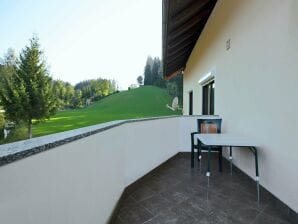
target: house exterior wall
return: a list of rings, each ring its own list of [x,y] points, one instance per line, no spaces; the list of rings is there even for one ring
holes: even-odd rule
[[[255,137],[262,144],[259,151],[260,177],[260,183],[277,197],[298,213],[298,180],[297,176],[298,166],[298,156],[297,133],[298,121],[297,117],[298,111],[298,72],[298,0],[286,0],[281,2],[277,0],[262,1],[258,0],[243,1],[235,0],[218,1],[187,63],[184,75],[184,114],[188,114],[188,92],[192,90],[194,99],[193,106],[194,114],[202,114],[202,87],[198,82],[204,75],[211,71],[215,78],[215,113],[223,117],[223,132],[233,132]],[[238,167],[254,178],[254,167],[253,158],[248,150],[234,151],[234,162]],[[226,41],[230,38],[231,48],[226,51]]]

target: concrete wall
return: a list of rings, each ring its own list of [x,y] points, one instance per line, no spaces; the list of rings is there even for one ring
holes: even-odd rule
[[[34,224],[38,223],[47,224],[59,224],[106,223],[125,187],[138,179],[163,162],[174,155],[180,150],[182,145],[186,146],[189,141],[189,133],[194,130],[188,130],[189,124],[195,123],[196,117],[175,117],[169,118],[128,123],[115,127],[99,133],[49,150],[0,167],[0,223],[11,224]],[[185,125],[181,126],[182,119]],[[181,133],[184,137],[180,138]]]
[[[260,153],[260,166],[261,184],[298,213],[298,180],[297,176],[298,164],[297,130],[298,124],[297,116],[298,112],[298,90],[297,86],[298,80],[298,0],[287,0],[283,1],[273,0],[264,1],[256,0],[243,1],[235,0],[218,1],[218,2],[188,61],[184,75],[184,113],[188,114],[188,92],[193,89],[194,97],[194,114],[201,114],[202,96],[202,87],[197,83],[204,75],[211,71],[215,76],[215,113],[223,117],[223,131],[243,134],[257,138],[261,142]],[[253,159],[250,153],[242,151],[234,154],[236,165],[244,171],[253,177],[254,173]],[[230,37],[231,43],[231,49],[226,51],[226,42]]]

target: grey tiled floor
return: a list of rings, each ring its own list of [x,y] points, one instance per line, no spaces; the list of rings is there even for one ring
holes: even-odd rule
[[[206,161],[203,159],[201,171],[199,168],[191,169],[190,164],[189,156],[179,154],[169,161],[155,172],[144,179],[135,190],[125,196],[125,199],[121,202],[119,211],[117,215],[114,223],[121,224],[163,224],[167,223],[172,224],[176,223],[187,224],[220,224],[224,223],[231,224],[238,223],[243,224],[247,223],[256,224],[290,224],[287,214],[288,210],[275,199],[266,190],[261,190],[261,200],[259,206],[256,201],[256,189],[254,181],[235,168],[232,176],[230,175],[229,164],[224,160],[224,171],[219,174],[216,157],[212,161],[212,171],[209,188],[207,185],[207,180],[205,174]]]

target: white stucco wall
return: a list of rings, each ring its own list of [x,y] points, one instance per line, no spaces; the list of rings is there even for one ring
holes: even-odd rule
[[[0,223],[11,224],[34,224],[38,223],[47,224],[78,224],[87,223],[91,224],[106,223],[110,216],[125,187],[141,177],[180,151],[186,151],[189,143],[189,133],[194,130],[189,128],[195,123],[196,117],[174,117],[161,119],[126,123],[99,133],[25,158],[0,167]]]
[[[201,114],[202,96],[202,88],[197,81],[211,70],[215,76],[215,113],[223,117],[223,131],[228,132],[234,132],[248,135],[259,139],[261,143],[260,154],[260,166],[261,184],[298,213],[298,158],[297,133],[298,121],[297,117],[298,111],[298,90],[297,86],[298,80],[298,0],[287,0],[283,1],[273,0],[262,1],[258,0],[241,1],[237,0],[219,0],[188,61],[184,75],[184,111],[188,114],[188,92],[193,89],[194,105],[194,114]],[[249,152],[243,152],[235,151],[234,155],[236,165],[254,178],[254,170],[253,159]],[[231,38],[231,49],[226,51],[226,41]]]
[[[129,185],[141,177],[149,171],[153,169],[174,155],[179,152],[179,142],[178,138],[179,132],[179,119],[175,118],[169,119],[153,120],[145,122],[129,123],[124,125],[125,133],[129,133],[128,138],[126,138],[124,142],[125,146],[125,157],[123,158],[125,162],[125,185]]]

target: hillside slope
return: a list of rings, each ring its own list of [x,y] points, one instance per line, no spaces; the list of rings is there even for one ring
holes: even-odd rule
[[[109,96],[104,99],[97,102],[87,108],[59,112],[49,120],[33,125],[33,136],[35,137],[78,128],[110,121],[117,120],[134,118],[151,117],[182,114],[179,112],[174,112],[167,108],[165,104],[170,104],[171,98],[164,89],[152,86],[146,86],[139,88],[125,91]]]

